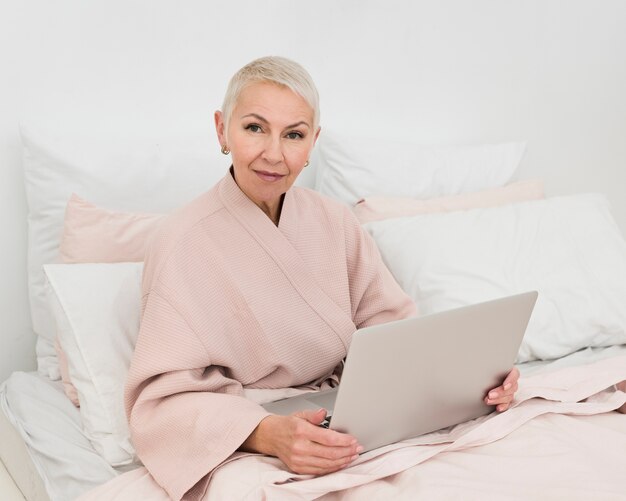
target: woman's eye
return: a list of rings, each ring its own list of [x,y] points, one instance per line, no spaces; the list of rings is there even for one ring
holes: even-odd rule
[[[260,126],[256,124],[250,124],[245,127],[245,128],[250,131],[255,133],[257,132],[261,132],[262,130]]]
[[[289,139],[299,139],[303,137],[303,135],[299,132],[289,132],[286,137]]]

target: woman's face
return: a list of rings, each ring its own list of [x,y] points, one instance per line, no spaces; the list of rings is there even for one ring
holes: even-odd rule
[[[281,197],[292,185],[307,161],[319,133],[319,129],[315,131],[313,122],[314,112],[305,100],[288,88],[269,82],[261,82],[249,85],[241,93],[232,111],[227,131],[221,111],[217,111],[215,115],[216,126],[220,143],[230,148],[236,182],[242,191],[273,220],[277,221]]]

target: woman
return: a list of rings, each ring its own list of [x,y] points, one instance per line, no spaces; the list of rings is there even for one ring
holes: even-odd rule
[[[371,238],[363,232],[350,210],[309,190],[291,187],[307,162],[320,131],[317,91],[308,73],[299,65],[284,58],[270,57],[252,61],[232,78],[221,110],[214,116],[222,152],[232,156],[232,168],[216,186],[170,218],[151,247],[145,262],[141,327],[126,389],[126,407],[135,448],[146,467],[172,498],[197,498],[205,491],[209,473],[237,450],[275,455],[296,473],[324,474],[346,467],[362,450],[354,437],[318,426],[326,416],[323,410],[286,416],[269,415],[264,409],[244,396],[244,390],[293,387],[316,388],[336,385],[352,334],[357,328],[416,315],[415,305],[389,274]],[[491,390],[485,402],[506,411],[517,388],[518,371],[513,369],[501,387]]]

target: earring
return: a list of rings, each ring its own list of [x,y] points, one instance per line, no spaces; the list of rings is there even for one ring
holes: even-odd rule
[[[226,145],[223,145],[221,148],[221,153],[225,155],[227,155],[231,152],[230,151]]]
[[[309,165],[309,160],[307,160],[304,165],[304,169],[305,168]]]

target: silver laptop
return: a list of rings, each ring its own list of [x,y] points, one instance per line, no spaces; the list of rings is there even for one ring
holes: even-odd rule
[[[353,335],[339,387],[332,390],[296,396],[263,405],[270,413],[286,415],[300,410],[326,408],[330,417],[329,428],[354,435],[366,451],[405,439],[415,437],[472,419],[493,411],[494,407],[484,404],[483,399],[489,390],[501,384],[513,365],[538,295],[533,291],[430,315],[382,324],[357,330]]]

